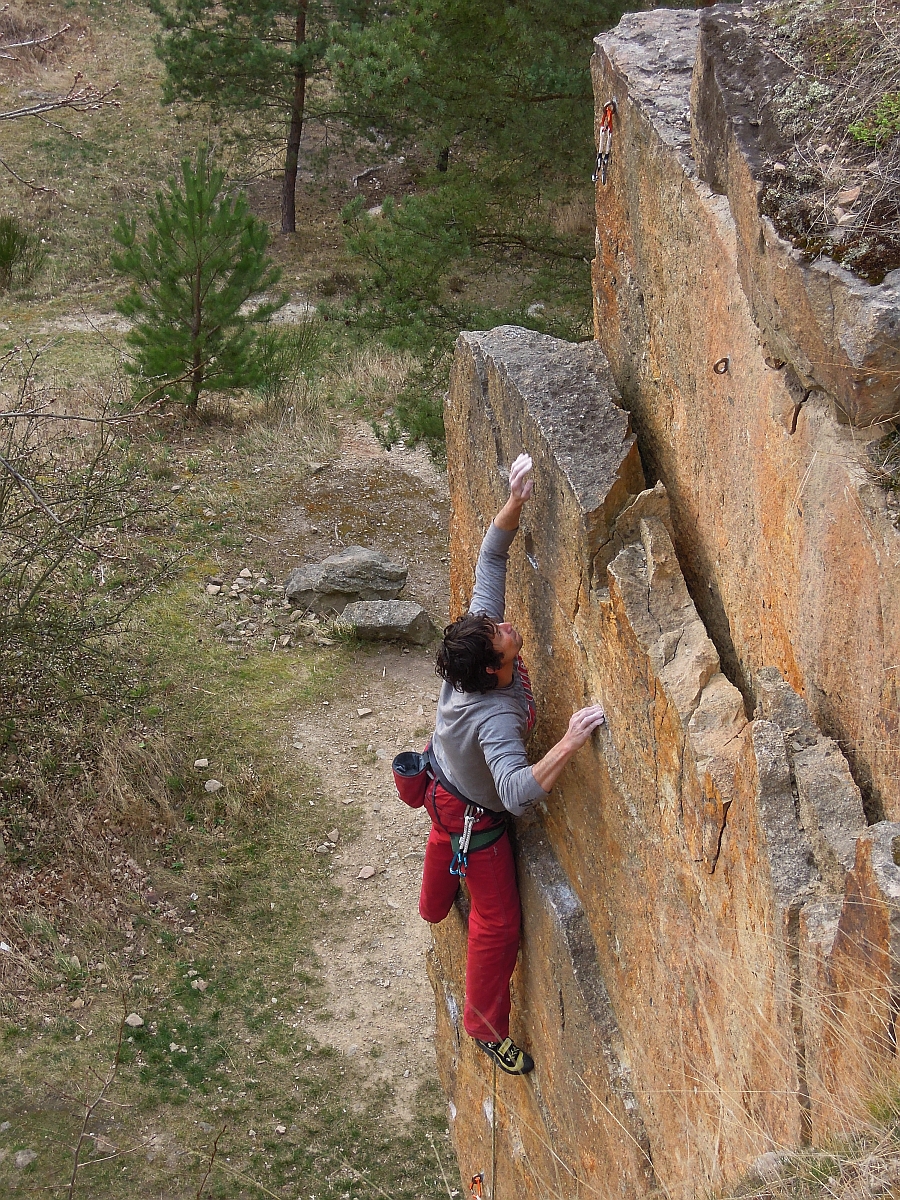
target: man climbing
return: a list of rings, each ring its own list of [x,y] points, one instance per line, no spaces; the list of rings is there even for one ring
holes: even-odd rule
[[[524,453],[515,459],[509,471],[509,498],[494,519],[484,539],[476,567],[474,592],[468,613],[445,629],[435,671],[444,679],[429,754],[435,777],[425,800],[433,821],[426,851],[419,910],[424,920],[437,924],[450,913],[460,878],[464,876],[472,903],[469,915],[464,1029],[504,1072],[520,1076],[534,1069],[533,1058],[509,1039],[510,981],[517,957],[521,915],[512,851],[506,828],[506,814],[520,815],[546,797],[566,764],[604,720],[603,708],[595,704],[575,712],[562,739],[533,767],[526,760],[525,737],[535,723],[535,708],[527,673],[521,658],[522,636],[504,618],[508,552],[517,531],[522,508],[532,494],[531,457]]]

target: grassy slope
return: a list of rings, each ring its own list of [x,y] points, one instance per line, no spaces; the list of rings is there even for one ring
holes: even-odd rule
[[[217,1148],[203,1196],[430,1197],[442,1191],[432,1137],[450,1170],[438,1095],[427,1088],[411,1125],[396,1122],[385,1090],[367,1086],[366,1071],[296,1032],[298,1009],[322,1008],[311,939],[320,925],[352,917],[324,862],[308,850],[332,823],[353,838],[353,816],[333,810],[319,792],[313,769],[288,769],[278,753],[291,711],[331,692],[352,664],[352,646],[305,647],[281,656],[260,643],[236,648],[216,639],[199,580],[210,570],[238,570],[249,553],[246,538],[264,534],[314,456],[332,450],[334,433],[326,420],[275,434],[251,423],[164,430],[134,442],[163,499],[176,478],[185,485],[166,518],[165,540],[181,554],[174,581],[143,604],[119,655],[134,679],[129,702],[83,718],[82,730],[106,746],[84,746],[88,777],[78,792],[56,792],[107,867],[127,854],[133,864],[108,868],[110,895],[56,912],[29,902],[6,915],[34,953],[3,962],[0,991],[0,1191],[13,1196],[39,1189],[67,1195],[84,1114],[110,1072],[124,1010],[141,1014],[144,1026],[125,1029],[118,1069],[91,1121],[74,1196],[196,1196]],[[73,27],[63,64],[6,81],[0,102],[10,108],[23,90],[66,88],[73,68],[101,86],[119,80],[118,107],[91,114],[61,114],[59,126],[22,121],[6,127],[3,156],[17,171],[55,191],[32,194],[5,175],[0,181],[0,207],[24,213],[47,237],[48,265],[29,292],[2,298],[0,339],[54,338],[45,366],[71,384],[104,382],[116,364],[121,335],[53,324],[76,313],[111,311],[116,286],[108,271],[109,230],[118,212],[141,204],[206,130],[194,119],[179,123],[156,103],[158,76],[146,13],[125,3],[66,6]],[[336,265],[334,204],[308,202],[300,236],[275,246],[292,280],[307,283]],[[9,867],[45,883],[54,867],[67,869],[63,820],[9,845]],[[210,796],[192,760],[207,756],[224,789]],[[323,380],[320,394],[340,396],[356,383],[338,370]],[[253,562],[265,570],[265,542],[256,542]],[[30,1165],[15,1165],[21,1150],[38,1152]],[[44,20],[53,29],[58,10],[48,6]],[[160,903],[146,903],[149,878]]]
[[[116,1033],[125,1008],[143,1016],[145,1026],[127,1033],[121,1068],[89,1128],[117,1147],[120,1155],[83,1168],[75,1195],[122,1196],[121,1174],[128,1176],[128,1196],[194,1195],[220,1130],[216,1164],[205,1194],[219,1196],[314,1194],[325,1199],[351,1195],[433,1196],[439,1193],[431,1135],[445,1141],[436,1092],[422,1094],[419,1115],[409,1128],[393,1121],[389,1095],[367,1087],[365,1071],[295,1032],[301,1005],[327,1019],[310,942],[325,921],[338,928],[353,913],[330,881],[330,869],[310,849],[333,824],[347,840],[354,836],[353,812],[336,808],[318,791],[315,770],[285,768],[281,751],[291,713],[335,692],[354,659],[352,646],[307,647],[276,655],[263,643],[235,648],[214,637],[212,623],[221,614],[202,593],[197,580],[207,569],[236,569],[248,556],[264,570],[266,550],[247,551],[244,531],[259,529],[298,479],[303,466],[288,466],[297,443],[289,437],[276,463],[271,441],[255,430],[229,437],[231,471],[224,473],[214,431],[211,444],[167,447],[168,476],[193,479],[197,491],[177,500],[170,529],[186,551],[180,580],[148,601],[125,648],[141,672],[137,712],[117,743],[120,807],[107,806],[129,854],[137,858],[163,903],[152,909],[139,899],[147,877],[124,888],[125,920],[105,921],[97,912],[27,925],[25,931],[43,953],[2,997],[0,1119],[12,1125],[0,1134],[0,1185],[13,1195],[35,1187],[61,1187],[71,1170],[82,1098],[93,1099],[115,1055]],[[133,799],[134,777],[165,762],[162,784],[169,809],[144,820]],[[38,1158],[22,1171],[13,1165],[19,1149],[38,1151]],[[224,521],[197,521],[200,504],[228,514]],[[211,773],[226,786],[212,797],[201,786]],[[210,771],[194,772],[193,759],[209,756]],[[240,485],[262,462],[253,489]],[[154,759],[149,747],[162,744],[165,753]],[[105,1158],[87,1142],[87,1158]]]

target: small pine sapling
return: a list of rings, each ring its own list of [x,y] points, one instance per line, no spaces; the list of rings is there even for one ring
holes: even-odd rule
[[[201,392],[257,386],[264,370],[258,335],[268,318],[284,304],[286,296],[242,312],[246,300],[277,285],[281,273],[267,256],[268,234],[266,226],[251,214],[245,196],[223,193],[224,173],[211,167],[205,150],[200,150],[193,165],[186,158],[181,165],[181,180],[169,179],[167,191],[159,191],[148,214],[149,227],[142,239],[138,236],[136,219],[121,216],[112,234],[123,250],[112,257],[112,266],[132,281],[131,291],[118,303],[118,311],[136,322],[126,338],[135,355],[127,370],[144,381],[151,380],[155,393],[166,391],[196,413]]]

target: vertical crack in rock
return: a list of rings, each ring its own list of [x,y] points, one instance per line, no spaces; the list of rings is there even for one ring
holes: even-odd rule
[[[801,1112],[800,1133],[802,1144],[811,1145],[813,1128],[811,1100],[807,1072],[806,1033],[804,1023],[799,925],[802,903],[791,905],[785,921],[785,945],[789,964],[791,1020],[796,1054],[798,1086],[798,1100]]]

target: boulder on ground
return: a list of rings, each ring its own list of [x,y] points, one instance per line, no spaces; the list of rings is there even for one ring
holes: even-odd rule
[[[377,551],[359,546],[351,546],[319,563],[303,566],[290,573],[285,585],[285,597],[292,605],[319,612],[342,612],[348,603],[357,600],[368,601],[393,600],[398,596],[406,582],[407,567],[391,561]]]
[[[418,645],[425,645],[434,637],[435,630],[427,613],[419,604],[409,601],[389,600],[385,601],[362,601],[347,605],[342,615],[343,622],[353,627],[357,636],[367,640],[386,640],[395,639]]]

